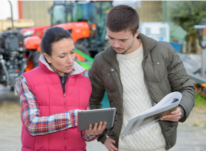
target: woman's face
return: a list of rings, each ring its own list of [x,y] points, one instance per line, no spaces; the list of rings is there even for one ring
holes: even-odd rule
[[[52,69],[57,72],[62,76],[64,76],[65,73],[67,73],[71,72],[73,68],[73,64],[75,59],[75,53],[74,48],[75,50],[74,44],[72,39],[68,38],[65,38],[61,40],[52,44],[52,49],[51,56],[47,55],[49,54],[44,53],[44,55],[46,58]]]

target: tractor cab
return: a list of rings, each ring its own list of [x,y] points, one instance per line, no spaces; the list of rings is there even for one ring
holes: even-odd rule
[[[86,22],[89,26],[89,31],[84,31],[89,33],[89,37],[85,37],[79,38],[75,44],[78,45],[82,45],[88,49],[87,52],[89,52],[92,57],[92,52],[102,51],[104,48],[106,38],[106,34],[105,19],[107,14],[112,7],[112,2],[110,1],[54,1],[53,5],[49,10],[49,11],[51,15],[51,25],[54,26],[61,24],[71,23],[75,23],[75,28],[69,30],[74,38],[75,36],[73,32],[74,30],[78,30],[78,26],[76,26],[79,22]]]

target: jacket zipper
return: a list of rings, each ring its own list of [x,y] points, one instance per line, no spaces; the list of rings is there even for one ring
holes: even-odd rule
[[[116,81],[120,92],[123,92],[123,89],[121,81],[120,76],[118,76],[118,78],[119,82],[118,82],[115,80]],[[106,62],[110,63],[113,68],[115,68],[115,67],[111,61],[106,58],[105,57],[102,53],[102,55],[103,57]],[[118,74],[119,75],[121,74],[119,72],[116,68],[116,70]],[[114,76],[112,77],[115,79],[116,79]],[[120,90],[121,87],[122,90]],[[113,75],[113,74],[112,73],[112,75]]]
[[[147,92],[151,101],[151,103],[155,104],[154,103],[156,102],[152,101],[149,91],[147,83],[145,79],[145,75],[143,66],[145,65],[145,58],[142,62],[142,68],[144,75],[144,81]]]
[[[64,93],[65,89],[64,87],[63,91],[64,103],[64,110],[66,113],[66,106],[65,108],[66,103],[65,98],[65,91]],[[67,130],[64,130],[64,134],[65,146],[65,151],[66,151],[66,133],[65,135],[66,131]],[[64,84],[64,77],[62,77],[62,84]]]
[[[151,101],[151,103],[155,104],[154,103],[156,102],[152,101],[151,96],[149,92],[147,83],[145,79],[145,73],[144,76],[144,81],[147,92]],[[142,69],[144,69],[143,67],[145,64],[145,59],[146,61],[145,57],[142,62]],[[165,139],[165,142],[167,143],[166,138],[165,133],[162,133]],[[161,128],[161,131],[163,129],[162,125],[160,122],[159,124]],[[167,148],[167,144],[166,145]],[[143,72],[144,74],[144,71]]]
[[[123,104],[123,87],[121,82],[120,75],[119,71],[116,69],[117,72],[119,76],[118,77],[119,82],[117,82],[117,80],[114,81],[116,82],[121,96],[122,104],[122,123],[123,121],[123,109],[124,111]],[[106,62],[110,63],[113,68],[115,68],[114,64],[109,60],[102,54],[103,57]],[[119,135],[120,135],[122,127],[122,125],[120,125],[120,130]],[[114,74],[112,71],[112,75],[113,79],[116,79],[114,76]],[[119,139],[115,140],[118,141],[116,143],[118,144],[119,143]]]

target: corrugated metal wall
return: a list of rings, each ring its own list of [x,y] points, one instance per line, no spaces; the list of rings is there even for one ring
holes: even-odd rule
[[[53,2],[51,1],[22,1],[22,15],[23,19],[33,19],[35,23],[35,26],[39,26],[50,25],[50,16],[48,12],[48,10],[52,5]]]
[[[141,8],[139,8],[137,7],[136,9],[140,17],[140,22],[159,22],[163,21],[162,14],[163,16],[162,5],[162,1],[141,1]]]
[[[51,1],[22,1],[22,13],[23,19],[33,19],[35,22],[35,26],[39,26],[50,25],[50,16],[48,12],[48,9],[51,7],[53,2]],[[155,22],[162,21],[161,17],[160,17],[163,12],[162,11],[162,1],[141,1],[141,8],[136,7],[138,8],[136,10],[138,11],[140,18],[140,22]]]

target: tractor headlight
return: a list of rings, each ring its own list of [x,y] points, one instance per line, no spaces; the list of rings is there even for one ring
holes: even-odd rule
[[[31,36],[34,32],[34,30],[29,30],[23,33],[24,38],[25,37]]]

